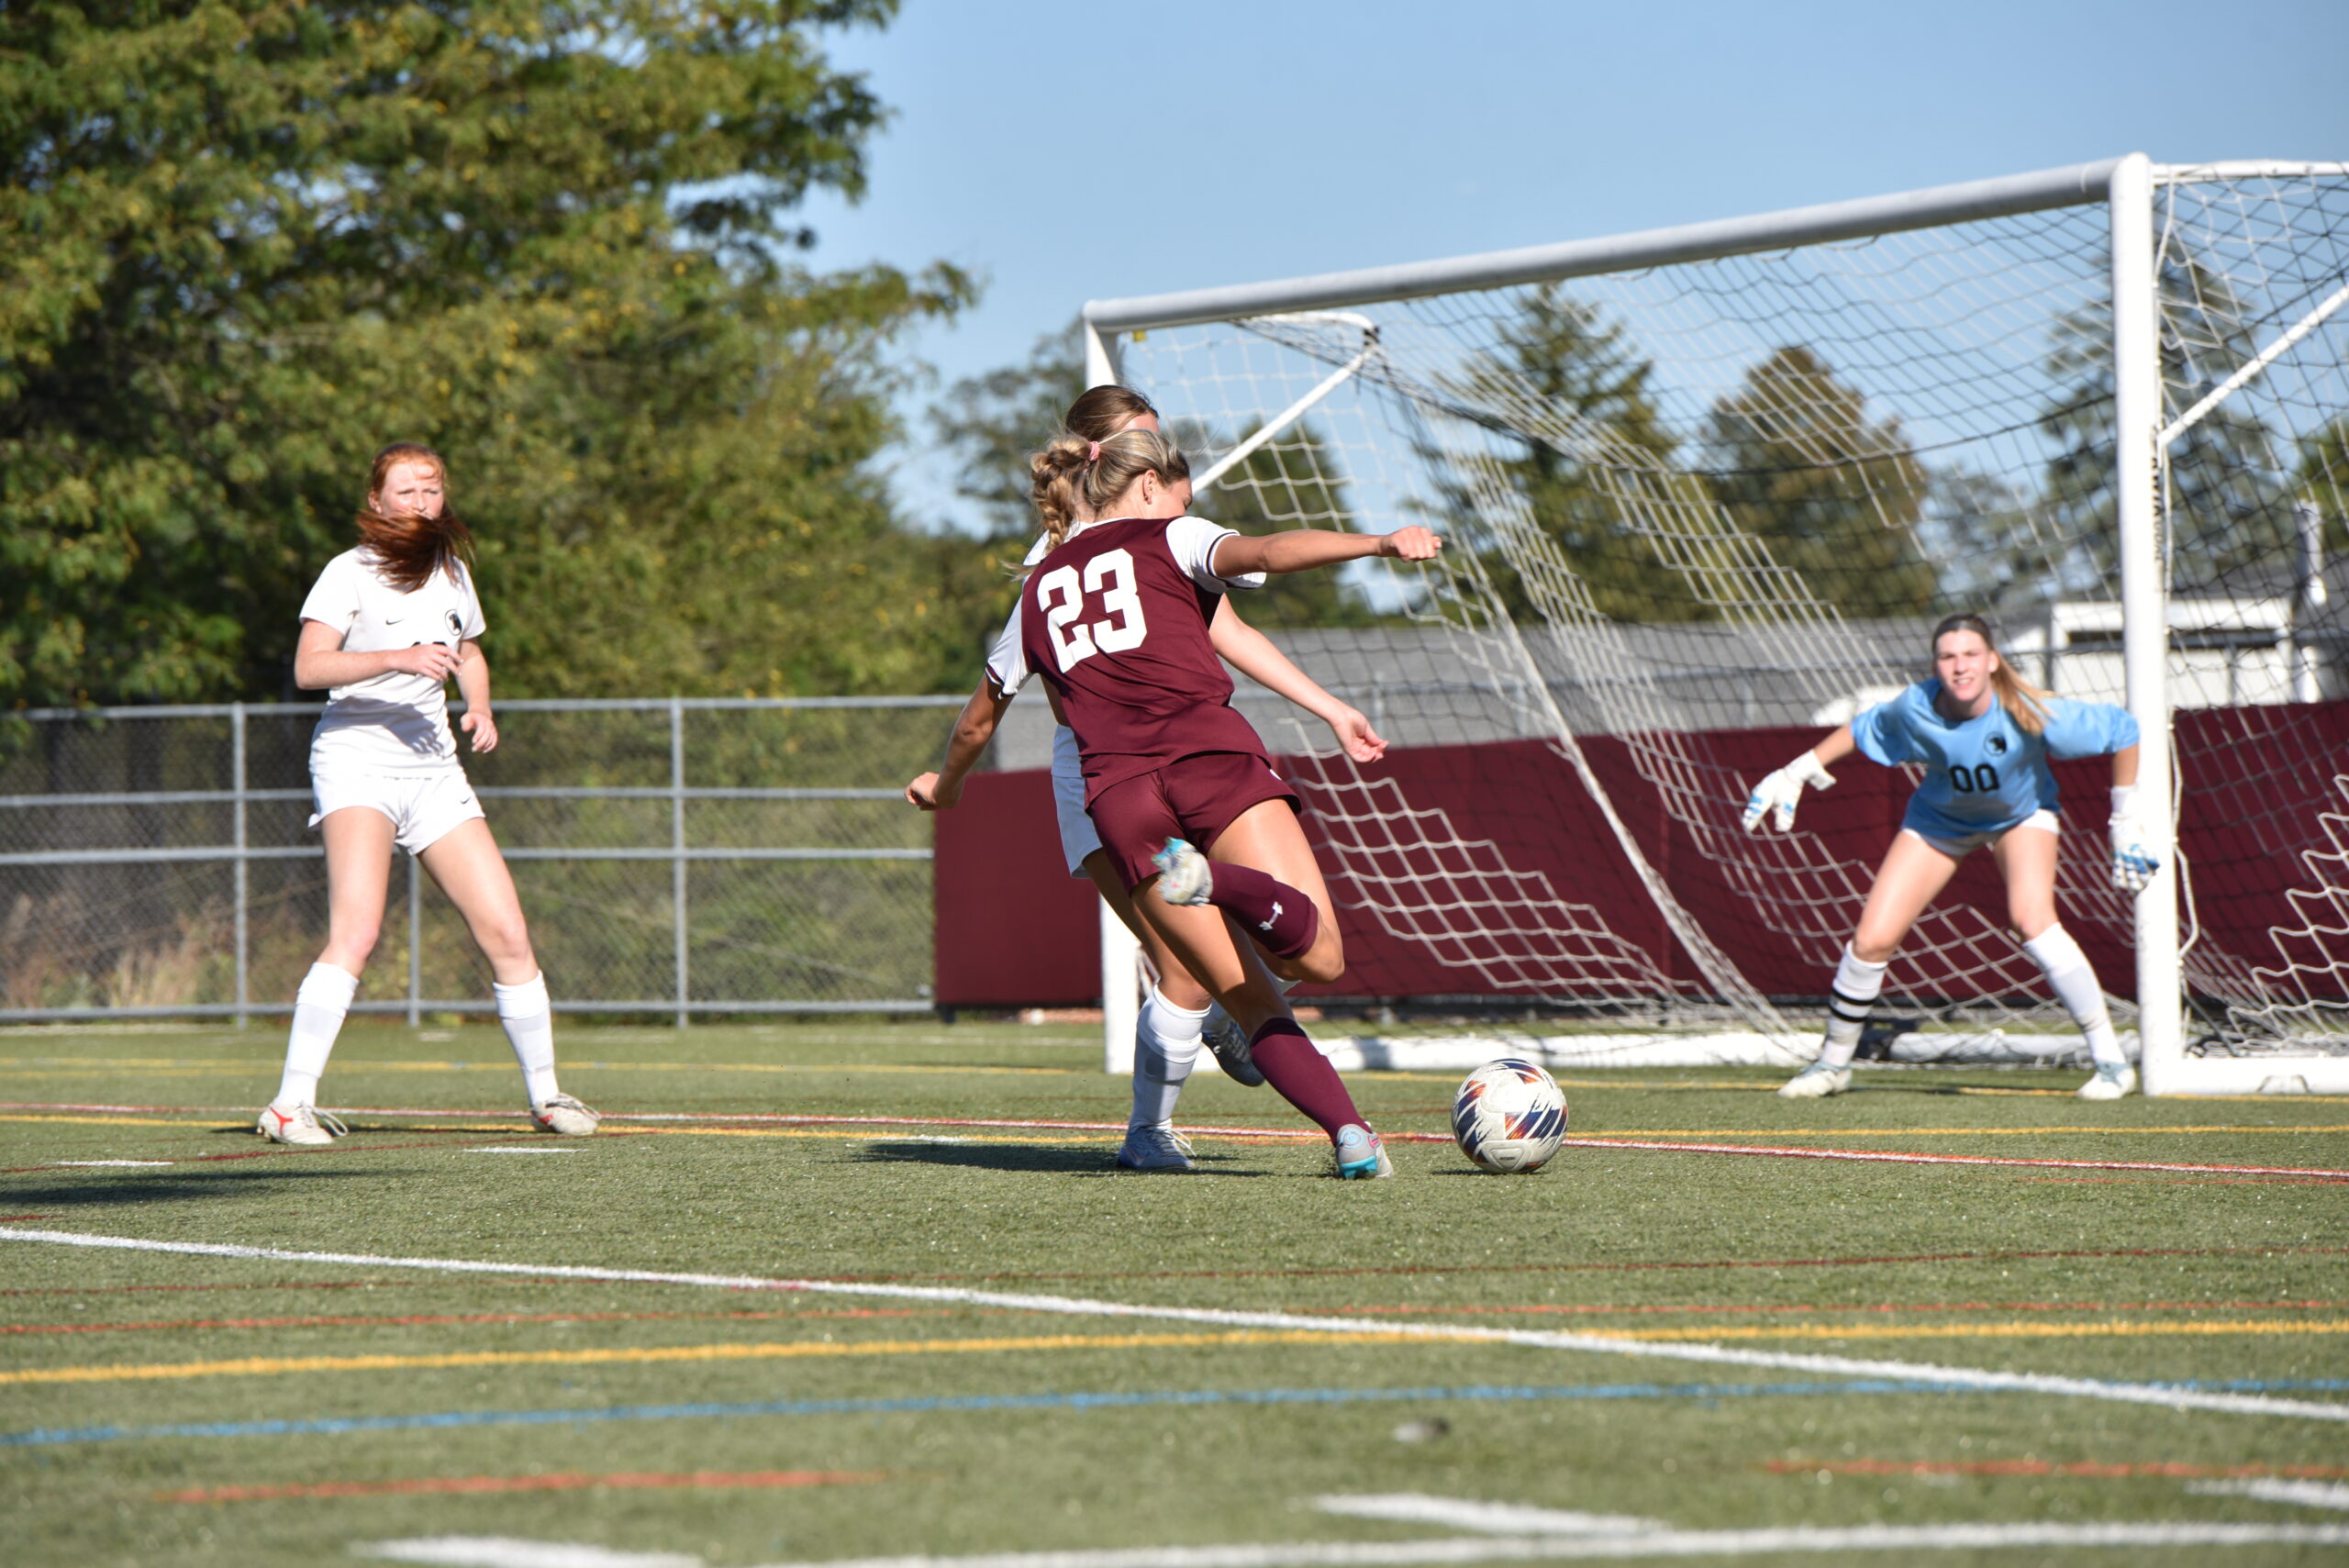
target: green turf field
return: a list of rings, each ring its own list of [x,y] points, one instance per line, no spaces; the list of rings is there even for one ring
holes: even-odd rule
[[[1574,1147],[1537,1177],[1480,1176],[1444,1141],[1395,1141],[1396,1182],[1337,1184],[1319,1142],[1201,1134],[1202,1176],[1125,1176],[1109,1168],[1126,1101],[1086,1028],[920,1023],[563,1030],[564,1086],[616,1117],[591,1140],[528,1131],[510,1054],[495,1029],[349,1028],[324,1090],[354,1129],[329,1151],[283,1151],[250,1135],[280,1055],[274,1029],[0,1030],[5,1229],[376,1256],[326,1262],[0,1242],[0,1490],[9,1563],[307,1562],[448,1536],[601,1547],[605,1555],[484,1546],[390,1547],[395,1560],[582,1568],[1056,1551],[1044,1568],[1242,1568],[1682,1554],[1794,1563],[1870,1547],[1861,1562],[2343,1562],[2349,1538],[2349,1184],[2339,1176],[2175,1167],[2349,1168],[2349,1101],[2073,1101],[2078,1073],[1868,1072],[1843,1100],[1789,1105],[1759,1072],[1631,1073],[1565,1083],[1578,1137],[2098,1163],[1885,1163],[1682,1150]],[[1442,1132],[1451,1077],[1368,1073],[1354,1093],[1389,1135]],[[1305,1125],[1275,1098],[1205,1073],[1185,1099],[1188,1122],[1285,1134]],[[549,1276],[551,1264],[918,1288],[817,1293]],[[2050,1379],[2188,1383],[2210,1408],[2131,1403]],[[522,1272],[473,1276],[392,1265],[387,1259],[496,1261]],[[1862,1374],[1798,1357],[1856,1358],[1939,1369]],[[2043,1374],[2020,1387],[1978,1387],[1947,1368]],[[1753,1363],[1684,1359],[1707,1344],[1756,1354]],[[1112,1313],[1108,1306],[1210,1309],[1193,1318]],[[2143,1525],[2094,1547],[2079,1530]]]

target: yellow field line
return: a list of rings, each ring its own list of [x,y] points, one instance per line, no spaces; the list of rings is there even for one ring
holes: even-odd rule
[[[618,1129],[624,1136],[665,1136],[759,1138],[807,1138],[874,1141],[915,1141],[954,1144],[972,1143],[1034,1144],[1041,1141],[1076,1145],[1121,1142],[1123,1132],[1088,1132],[1062,1129],[1038,1129],[1031,1131],[957,1131],[951,1133],[924,1133],[918,1125],[900,1128],[723,1128],[651,1127],[630,1125]],[[1229,1134],[1186,1131],[1186,1138],[1230,1139]],[[1297,1141],[1285,1137],[1280,1141]]]
[[[140,1126],[161,1128],[189,1126],[217,1127],[223,1124],[218,1117],[167,1118],[150,1115],[80,1115],[0,1113],[0,1121],[31,1123],[61,1123]]]
[[[918,1066],[914,1063],[857,1063],[853,1061],[565,1061],[565,1073],[938,1073],[953,1077],[1100,1077],[1092,1068],[964,1068],[961,1066]],[[219,1071],[264,1073],[276,1061],[225,1059],[185,1059],[182,1056],[164,1056],[148,1061],[119,1055],[76,1063],[51,1056],[0,1056],[0,1063],[18,1063],[22,1066],[0,1066],[0,1077],[44,1077],[103,1075],[121,1068],[137,1068],[143,1073]],[[348,1062],[336,1055],[336,1073],[502,1073],[516,1071],[512,1061],[386,1061],[358,1056]]]
[[[1860,1324],[1854,1325],[1731,1326],[1639,1331],[1580,1329],[1576,1332],[1627,1341],[1691,1341],[1835,1339],[1904,1340],[1951,1338],[2120,1338],[2154,1336],[2338,1334],[2349,1331],[2349,1319],[2287,1320],[2183,1321],[2125,1321],[2092,1323],[2016,1322],[1934,1325]]]
[[[1238,1345],[1401,1342],[1419,1337],[1367,1329],[1352,1335],[1313,1331],[1234,1330],[1222,1332],[947,1339],[851,1342],[763,1342],[665,1347],[262,1358],[164,1363],[119,1363],[0,1371],[0,1385],[50,1385],[299,1373],[550,1365],[639,1364],[927,1354]]]

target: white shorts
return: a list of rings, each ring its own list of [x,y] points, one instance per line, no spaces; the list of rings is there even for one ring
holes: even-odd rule
[[[461,768],[410,774],[362,773],[313,774],[315,813],[307,823],[315,830],[326,816],[347,807],[362,806],[375,810],[394,823],[396,845],[417,854],[465,821],[484,818],[473,787]]]
[[[1916,837],[1935,850],[1954,859],[1962,859],[1976,850],[1995,843],[2008,832],[2025,828],[2041,829],[2052,834],[2060,834],[2060,822],[2054,812],[2042,807],[2021,821],[2008,828],[1966,834],[1956,838],[1945,838],[1926,834],[1914,828],[1905,827],[1900,831]]]
[[[1058,827],[1065,862],[1072,878],[1088,875],[1082,863],[1085,857],[1102,849],[1102,841],[1085,808],[1085,787],[1078,747],[1073,733],[1066,726],[1055,727],[1052,776]]]

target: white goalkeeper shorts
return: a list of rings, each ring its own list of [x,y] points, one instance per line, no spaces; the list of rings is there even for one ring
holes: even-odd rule
[[[1085,787],[1078,748],[1073,733],[1066,726],[1057,726],[1053,740],[1052,777],[1057,821],[1065,863],[1072,877],[1086,877],[1083,860],[1104,847],[1085,807]]]
[[[371,807],[393,822],[396,845],[417,854],[466,821],[485,817],[473,787],[461,768],[406,774],[341,773],[313,773],[314,812],[307,824],[314,830],[328,814],[351,807]]]
[[[1924,833],[1914,827],[1904,827],[1901,831],[1918,838],[1933,849],[1953,859],[1963,859],[1976,850],[1994,844],[2007,833],[2021,828],[2036,828],[2054,834],[2060,834],[2060,821],[2054,811],[2040,808],[2020,822],[2002,828],[1953,837]]]

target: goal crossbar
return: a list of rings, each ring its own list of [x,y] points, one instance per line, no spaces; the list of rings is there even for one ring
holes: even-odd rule
[[[2118,158],[2063,168],[1616,236],[1241,285],[1087,302],[1083,319],[1096,332],[1111,333],[1257,317],[1633,270],[2090,204],[2106,200]]]

